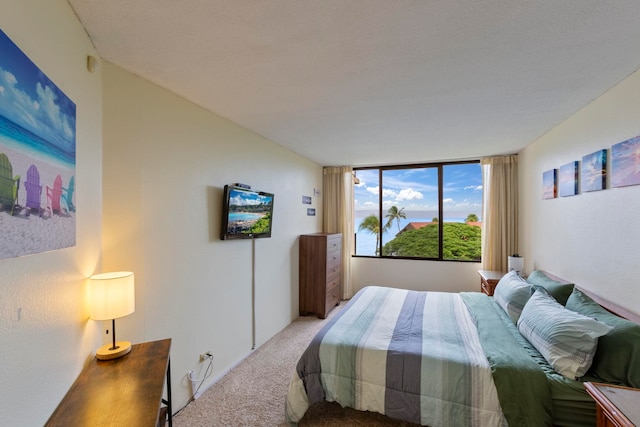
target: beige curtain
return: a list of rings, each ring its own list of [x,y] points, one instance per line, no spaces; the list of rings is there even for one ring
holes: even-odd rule
[[[351,258],[353,250],[353,205],[352,201],[353,195],[352,167],[325,167],[323,171],[323,228],[324,232],[336,233],[342,233],[343,241],[342,239],[343,275],[342,279],[343,289],[343,299],[350,299],[353,295],[353,290],[351,280]]]
[[[507,271],[508,263],[508,256],[518,253],[518,179],[517,154],[508,156],[490,157],[481,159],[483,178],[483,212],[482,265],[485,270]]]

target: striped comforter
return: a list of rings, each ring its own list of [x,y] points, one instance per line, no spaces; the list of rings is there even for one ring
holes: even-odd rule
[[[492,376],[492,370],[479,339],[475,323],[460,293],[420,292],[371,286],[363,289],[350,300],[348,307],[337,313],[314,338],[300,360],[290,385],[286,403],[286,417],[288,422],[297,424],[311,404],[324,400],[337,402],[343,406],[385,414],[391,417],[429,426],[501,426],[506,424]]]

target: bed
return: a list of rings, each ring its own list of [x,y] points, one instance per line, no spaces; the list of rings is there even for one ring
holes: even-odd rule
[[[322,401],[336,402],[345,407],[381,413],[389,417],[429,426],[582,426],[595,425],[595,405],[584,389],[583,382],[588,380],[640,387],[640,325],[609,312],[574,285],[546,273],[536,271],[526,281],[511,273],[500,279],[493,298],[478,292],[449,293],[441,292],[421,292],[374,286],[363,288],[315,336],[302,356],[289,386],[285,414],[288,422],[294,424],[301,420],[309,406]]]

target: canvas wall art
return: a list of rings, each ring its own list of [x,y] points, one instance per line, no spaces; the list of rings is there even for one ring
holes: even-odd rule
[[[76,168],[76,106],[10,39],[4,32],[0,30],[0,121],[0,259],[16,257],[75,246],[76,234],[75,172]]]
[[[606,177],[607,155],[607,150],[603,149],[582,157],[581,174],[581,188],[583,192],[588,192],[602,190],[606,188]]]
[[[557,173],[556,169],[552,169],[543,173],[543,199],[552,199],[557,197]]]
[[[561,166],[559,170],[558,186],[559,190],[559,195],[562,197],[572,196],[578,194],[578,161],[574,161]]]
[[[640,184],[640,136],[621,142],[612,146],[611,151],[611,167],[612,171],[611,178],[611,187],[620,187]]]

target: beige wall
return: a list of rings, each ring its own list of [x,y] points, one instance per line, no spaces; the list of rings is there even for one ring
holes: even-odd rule
[[[25,54],[77,105],[76,204],[76,247],[0,261],[0,424],[8,426],[42,426],[101,342],[97,324],[89,320],[85,300],[86,278],[100,268],[102,197],[101,191],[102,101],[100,68],[93,75],[86,70],[86,54],[96,55],[91,42],[65,0],[3,0],[0,13],[0,27]]]
[[[522,238],[520,252],[525,258],[525,269],[529,272],[534,268],[545,269],[609,299],[636,313],[640,312],[640,264],[638,260],[638,240],[640,236],[640,186],[609,189],[550,200],[542,200],[542,173],[602,149],[608,149],[609,165],[611,145],[640,135],[640,71],[625,80],[529,146],[520,154],[520,205]]]
[[[378,285],[415,290],[440,291],[451,292],[480,291],[480,277],[477,272],[481,267],[481,263],[471,262],[450,262],[380,259],[361,257],[353,257],[352,262],[352,277],[355,291],[369,285]]]
[[[298,269],[297,236],[303,233],[320,231],[321,216],[308,217],[301,195],[310,195],[322,185],[322,170],[320,166],[179,97],[110,63],[103,63],[104,110],[103,263],[105,270],[132,270],[136,276],[136,313],[119,321],[119,334],[137,342],[171,337],[174,402],[176,410],[186,403],[191,391],[186,375],[192,369],[197,377],[205,367],[198,361],[201,353],[211,350],[215,358],[214,370],[205,387],[249,353],[252,346],[252,244],[255,243],[256,345],[262,344],[298,316]],[[250,184],[256,189],[275,193],[272,238],[250,241],[220,241],[220,235],[223,185],[234,182]],[[321,213],[321,198],[313,197],[313,206]]]

